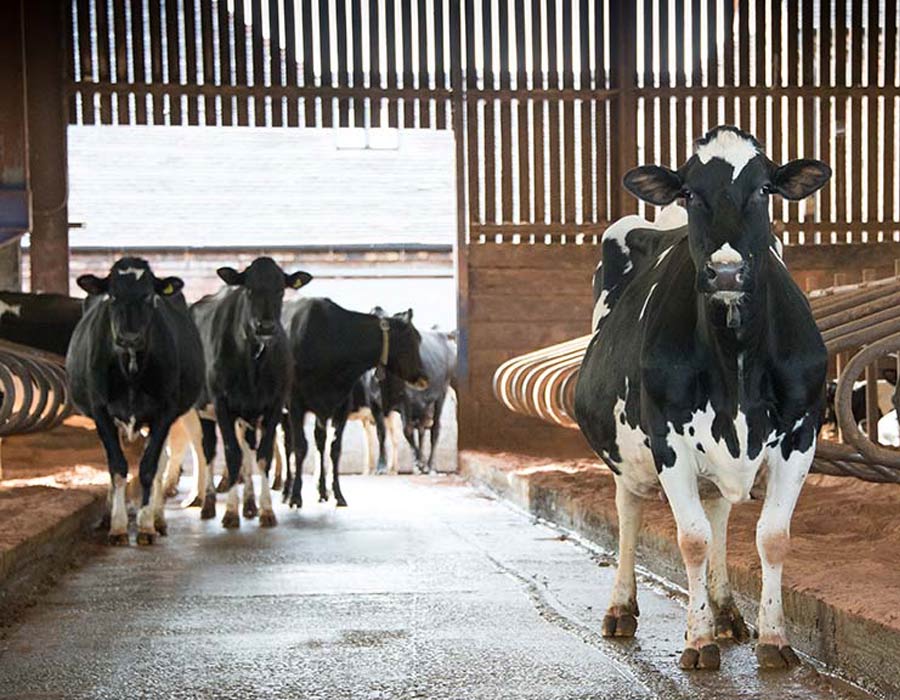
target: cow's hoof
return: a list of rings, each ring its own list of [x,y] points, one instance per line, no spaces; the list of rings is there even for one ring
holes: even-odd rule
[[[692,670],[696,669],[707,670],[718,670],[720,667],[720,651],[717,644],[712,643],[702,646],[699,650],[692,647],[685,648],[681,656],[679,663],[681,669],[686,670]]]
[[[638,623],[637,619],[638,611],[636,602],[632,601],[631,603],[619,606],[610,606],[607,611],[603,619],[601,631],[603,637],[620,637],[627,638],[634,637]]]
[[[799,665],[800,662],[796,654],[789,645],[779,647],[774,644],[763,644],[761,643],[756,645],[756,653],[758,664],[761,669],[786,669]]]
[[[348,505],[347,501],[344,498],[341,494],[336,494],[335,498],[337,507],[347,507]]]
[[[283,484],[283,480],[280,475],[276,475],[271,486],[272,490],[278,491],[282,489]]]
[[[718,639],[729,638],[739,643],[747,642],[750,638],[750,632],[735,604],[731,602],[719,610],[715,620],[716,636]]]
[[[289,500],[293,490],[293,478],[287,477],[284,481],[282,489],[282,498],[284,503],[287,503]]]
[[[182,502],[182,508],[200,507],[203,503],[203,501],[199,494],[189,495]]]
[[[166,521],[162,520],[156,520],[154,523],[154,528],[156,532],[159,536],[166,537],[168,533],[167,530],[167,525]]]
[[[240,519],[239,515],[235,512],[231,511],[226,511],[226,512],[222,519],[222,526],[227,529],[236,529],[240,527]]]
[[[216,497],[214,493],[208,493],[204,498],[200,514],[201,519],[206,520],[215,518],[216,514]]]
[[[227,476],[222,476],[219,481],[215,489],[216,493],[227,493],[230,488],[230,481]]]
[[[154,544],[156,535],[154,533],[142,532],[138,532],[136,540],[137,545],[142,546],[149,546]]]
[[[268,511],[263,511],[260,515],[259,519],[259,523],[260,527],[270,528],[277,526],[277,520],[274,512]]]
[[[289,507],[294,508],[301,509],[303,504],[301,495],[297,494],[291,494],[289,498]]]
[[[129,537],[127,532],[123,532],[121,533],[109,533],[108,538],[108,544],[112,546],[129,546]]]
[[[256,518],[259,512],[255,501],[248,501],[243,503],[243,516],[248,519],[252,519]]]
[[[165,488],[164,494],[165,498],[174,498],[177,494],[177,485],[173,485]]]

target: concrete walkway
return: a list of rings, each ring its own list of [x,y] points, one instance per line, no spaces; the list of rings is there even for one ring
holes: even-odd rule
[[[839,698],[864,697],[837,686],[808,667],[785,673],[759,674],[751,647],[725,646],[722,672],[687,674],[677,669],[685,615],[679,596],[657,584],[640,583],[641,620],[637,640],[611,643],[597,634],[614,571],[608,558],[451,477],[349,477],[342,483],[350,508],[313,504],[300,513],[278,508],[279,526],[263,531],[255,521],[244,521],[239,531],[224,531],[216,521],[201,522],[196,511],[170,510],[169,537],[153,548],[96,546],[94,555],[22,616],[0,642],[0,698],[455,698],[495,700],[501,698]]]

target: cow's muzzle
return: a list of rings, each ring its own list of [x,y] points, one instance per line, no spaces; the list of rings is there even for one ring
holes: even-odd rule
[[[124,351],[138,351],[143,349],[145,340],[143,333],[125,332],[119,331],[115,337],[115,345]]]
[[[277,324],[273,321],[258,321],[254,327],[254,332],[257,338],[263,341],[266,341],[275,335],[277,330]]]
[[[744,291],[748,274],[748,267],[746,263],[742,262],[708,262],[703,271],[704,292],[715,294],[722,292],[735,292],[739,293]]]

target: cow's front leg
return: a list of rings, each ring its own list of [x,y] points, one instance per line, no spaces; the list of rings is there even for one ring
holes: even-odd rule
[[[161,508],[160,503],[163,499],[162,488],[162,475],[163,448],[167,439],[169,430],[174,418],[165,416],[156,419],[150,429],[150,437],[141,460],[139,472],[139,477],[142,490],[142,500],[137,519],[138,530],[137,541],[138,545],[149,545],[154,543],[157,533],[157,515]]]
[[[643,510],[643,500],[629,491],[621,480],[616,478],[616,502],[619,531],[619,551],[617,572],[610,603],[602,624],[602,634],[606,637],[633,637],[636,631],[639,612],[636,596],[635,555],[638,535],[640,530]]]
[[[711,540],[709,550],[709,564],[708,581],[709,593],[715,615],[716,638],[732,638],[738,642],[744,642],[750,639],[749,631],[734,601],[727,570],[727,526],[732,504],[723,497],[703,500],[703,507],[711,527]]]
[[[105,409],[99,408],[93,415],[97,432],[106,452],[111,482],[109,494],[109,531],[108,535],[109,543],[113,545],[129,545],[128,530],[128,519],[126,501],[126,488],[128,476],[128,464],[121,447],[120,437],[112,418]]]
[[[789,644],[786,635],[782,602],[782,569],[789,547],[791,518],[804,481],[810,467],[815,449],[815,440],[805,452],[794,451],[786,459],[782,454],[780,445],[770,450],[768,456],[768,478],[765,500],[757,527],[756,540],[762,566],[762,587],[757,626],[759,634],[756,653],[759,665],[763,668],[785,668],[799,663],[796,655]]]
[[[248,519],[254,519],[258,514],[253,477],[256,466],[255,450],[248,445],[247,434],[249,430],[255,430],[239,420],[236,430],[242,455],[243,497],[243,516]]]
[[[671,507],[677,525],[678,543],[686,569],[689,593],[686,645],[680,659],[681,669],[718,669],[720,665],[720,652],[715,640],[715,619],[710,603],[707,582],[707,563],[712,535],[712,530],[703,508],[699,494],[694,460],[689,450],[677,444],[675,464],[662,467],[659,478]]]
[[[226,511],[222,520],[223,527],[231,529],[240,527],[240,516],[238,511],[239,497],[239,479],[242,462],[242,452],[235,429],[235,420],[226,403],[219,399],[216,403],[216,412],[217,420],[222,437],[224,447],[227,471],[226,475],[229,480],[229,486],[226,499]]]
[[[257,468],[261,475],[260,498],[260,527],[274,527],[277,523],[272,503],[269,481],[269,470],[272,462],[280,415],[280,410],[264,419],[260,439],[257,451]]]
[[[320,420],[317,416],[314,431],[314,436],[317,449],[319,453],[320,467],[318,483],[319,497],[319,502],[327,502],[328,498],[328,494],[326,484],[326,454],[327,432],[327,421]]]

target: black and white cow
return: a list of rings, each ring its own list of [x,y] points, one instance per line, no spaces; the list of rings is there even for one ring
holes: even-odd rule
[[[176,277],[156,278],[146,260],[127,257],[116,262],[106,278],[83,274],[76,283],[89,294],[84,314],[74,331],[68,349],[66,364],[73,401],[82,412],[93,419],[107,455],[111,480],[110,542],[117,544],[128,544],[125,490],[128,473],[128,464],[121,448],[119,428],[130,434],[145,426],[149,428],[149,439],[140,463],[139,480],[142,487],[142,505],[138,514],[138,544],[152,544],[156,534],[167,534],[163,506],[161,455],[171,425],[194,405],[202,387],[204,364],[200,338],[181,293],[183,281]]]
[[[82,315],[82,300],[61,294],[10,292],[0,292],[0,338],[24,345],[64,356],[67,352],[70,339]]]
[[[276,428],[281,419],[290,388],[292,366],[288,341],[281,319],[285,289],[300,289],[312,279],[311,275],[302,271],[286,274],[271,257],[259,257],[241,273],[227,266],[216,271],[226,285],[219,293],[205,297],[192,305],[191,312],[201,334],[206,362],[206,384],[197,406],[202,409],[212,407],[223,441],[229,486],[226,510],[222,523],[225,528],[239,528],[238,498],[239,474],[244,466],[244,517],[253,519],[257,514],[252,477],[254,467],[261,472],[260,526],[273,527],[277,522],[272,506],[268,475],[273,453]],[[215,426],[209,419],[204,419],[204,446],[207,462],[211,464],[215,443]],[[205,481],[204,502],[201,517],[207,518],[216,516],[211,474]],[[254,432],[259,431],[259,438],[247,440],[247,430]]]
[[[773,194],[799,201],[822,187],[832,173],[826,164],[804,158],[779,167],[766,157],[755,138],[733,127],[717,127],[696,144],[695,154],[676,172],[661,166],[641,166],[625,175],[625,188],[648,204],[667,205],[680,198],[689,212],[687,227],[665,231],[629,223],[612,225],[603,238],[602,288],[606,308],[584,358],[575,393],[576,420],[595,451],[615,474],[620,556],[615,586],[602,629],[604,636],[633,636],[638,621],[634,559],[643,499],[662,489],[675,517],[690,592],[686,644],[680,663],[683,668],[719,668],[717,637],[747,638],[746,627],[733,601],[726,570],[726,526],[732,504],[747,500],[764,461],[767,465],[766,495],[756,534],[763,575],[756,653],[762,667],[783,667],[797,661],[786,637],[781,597],[782,566],[788,550],[790,518],[812,460],[823,401],[827,353],[804,295],[793,281],[774,248],[768,207]]]
[[[302,464],[309,448],[302,425],[306,414],[312,412],[316,418],[315,437],[320,456],[319,493],[320,501],[327,501],[325,447],[328,420],[332,421],[334,433],[330,451],[334,497],[338,506],[348,505],[340,489],[339,468],[342,436],[351,407],[351,392],[355,384],[368,369],[377,367],[380,373],[391,372],[413,385],[423,388],[427,381],[419,354],[420,337],[412,322],[412,311],[386,318],[346,310],[327,298],[304,298],[286,305],[285,313],[294,365],[294,375],[289,408],[295,465],[294,474],[285,480],[283,495],[291,506],[302,507]]]

